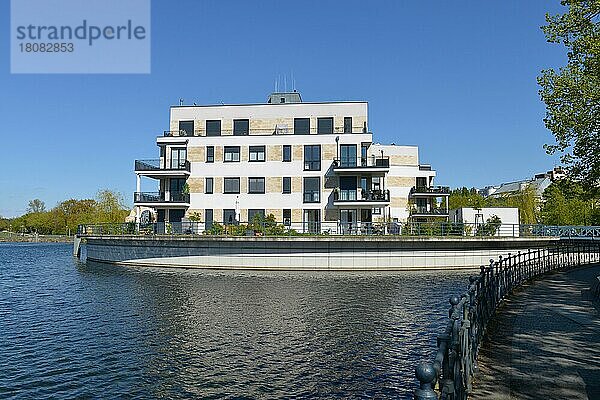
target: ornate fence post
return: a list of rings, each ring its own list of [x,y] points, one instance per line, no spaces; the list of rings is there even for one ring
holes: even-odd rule
[[[414,400],[437,400],[438,398],[437,394],[433,388],[433,383],[436,377],[436,371],[432,363],[423,362],[415,368],[415,372],[416,376],[419,381],[420,387],[414,391]]]

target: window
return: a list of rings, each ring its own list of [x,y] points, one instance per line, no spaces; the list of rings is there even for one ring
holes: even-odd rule
[[[187,152],[185,148],[171,148],[171,163],[170,168],[173,169],[179,170],[180,169],[185,169],[186,165],[186,157]]]
[[[233,122],[233,135],[238,136],[248,135],[249,133],[249,120],[247,119],[235,119]]]
[[[254,219],[256,215],[260,215],[262,218],[260,219],[264,220],[265,214],[265,210],[263,209],[249,209],[248,212],[248,222],[253,222]]]
[[[240,178],[224,178],[224,193],[227,194],[239,194],[240,192]]]
[[[213,209],[205,209],[205,229],[208,230],[212,228],[213,224]]]
[[[213,194],[213,190],[214,186],[213,179],[212,177],[207,177],[205,183],[205,193],[208,194]]]
[[[310,134],[310,119],[308,118],[295,118],[294,121],[294,134],[301,135],[305,135]]]
[[[333,119],[332,117],[328,117],[326,118],[318,118],[317,121],[317,133],[320,134],[332,134],[333,132]]]
[[[240,160],[240,147],[238,146],[225,146],[224,149],[224,162],[239,162]]]
[[[235,209],[224,209],[223,212],[223,222],[226,226],[227,225],[237,224],[237,218]]]
[[[292,154],[291,145],[284,145],[283,148],[283,162],[291,162],[292,158]]]
[[[283,194],[290,194],[291,192],[291,177],[283,177]]]
[[[357,166],[357,146],[354,144],[350,145],[340,145],[340,154],[341,158],[340,163],[341,167],[353,167]]]
[[[283,224],[286,226],[291,226],[291,209],[283,209]]]
[[[207,120],[206,123],[206,136],[220,136],[221,134],[221,121],[219,120]]]
[[[265,146],[250,146],[249,149],[249,161],[252,162],[261,162],[265,161]]]
[[[344,117],[344,133],[352,133],[352,117]]]
[[[380,177],[373,177],[372,180],[372,188],[374,191],[377,190],[381,190],[381,182]]]
[[[265,192],[265,180],[264,176],[259,178],[248,178],[248,193],[253,194],[264,194]]]
[[[320,152],[321,154],[321,149],[320,145],[304,145],[304,170],[319,171],[321,168],[321,159]]]
[[[380,208],[373,208],[372,213],[374,215],[381,215],[382,213],[382,209]]]
[[[419,188],[426,188],[427,186],[426,182],[426,178],[424,177],[417,177],[416,180],[416,187]]]
[[[285,97],[280,97],[280,102],[281,104],[285,103]]]
[[[182,136],[193,136],[194,132],[194,122],[193,120],[191,121],[179,121],[179,134]]]
[[[209,163],[213,163],[214,161],[214,146],[207,146],[206,151],[206,162]]]
[[[361,144],[361,166],[367,166],[368,154],[368,144]]]
[[[304,203],[316,203],[320,201],[320,177],[304,177]]]

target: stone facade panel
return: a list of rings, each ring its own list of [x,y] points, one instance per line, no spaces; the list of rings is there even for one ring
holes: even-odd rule
[[[195,178],[189,177],[186,181],[187,184],[189,188],[190,193],[204,193],[204,189],[205,187],[204,183],[204,178]]]
[[[188,147],[187,152],[187,159],[191,162],[204,162],[205,160],[205,147],[203,146],[195,146],[193,147]]]
[[[282,152],[282,146],[280,145],[271,145],[266,147],[267,156],[267,160],[270,161],[282,161],[283,157]]]
[[[385,179],[385,186],[389,188],[390,187],[414,187],[416,183],[416,178],[414,177],[407,177],[391,176],[387,176]]]
[[[266,177],[266,193],[282,193],[282,178],[280,177]]]

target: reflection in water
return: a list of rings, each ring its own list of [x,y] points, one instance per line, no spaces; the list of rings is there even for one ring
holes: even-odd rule
[[[413,373],[415,361],[432,355],[436,336],[442,328],[448,297],[466,286],[466,272],[326,273],[175,270],[147,268],[128,268],[73,262],[68,245],[32,245],[0,245],[0,336],[9,339],[0,341],[0,365],[8,365],[8,369],[0,369],[0,393],[17,394],[27,397],[112,397],[123,395],[135,397],[270,398],[337,398],[390,397],[410,398],[415,385]]]

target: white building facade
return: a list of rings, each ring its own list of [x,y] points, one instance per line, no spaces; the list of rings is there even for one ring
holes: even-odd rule
[[[302,102],[299,92],[272,94],[266,104],[197,106],[173,106],[170,110],[170,129],[156,140],[160,150],[159,160],[136,160],[137,189],[134,198],[138,221],[149,220],[141,211],[151,209],[154,221],[175,223],[192,219],[203,223],[206,229],[215,223],[228,224],[251,221],[256,214],[275,216],[276,221],[300,230],[339,231],[340,225],[350,231],[370,226],[374,223],[438,218],[447,219],[448,210],[438,199],[448,195],[447,188],[433,187],[433,181],[436,173],[430,166],[419,164],[418,148],[414,146],[381,145],[373,142],[373,135],[368,129],[368,102]],[[156,192],[141,192],[141,178],[155,180],[158,188]]]

